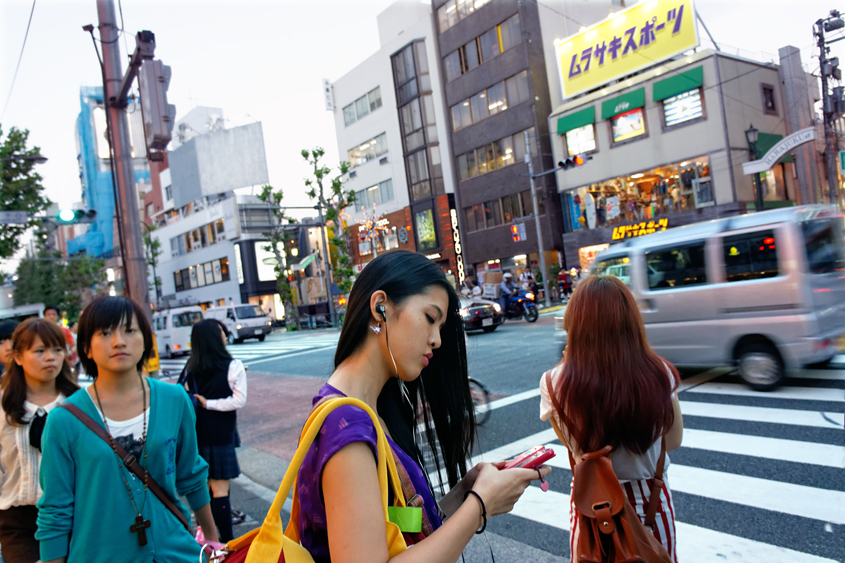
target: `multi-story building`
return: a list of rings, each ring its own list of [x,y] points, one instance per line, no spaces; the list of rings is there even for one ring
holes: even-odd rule
[[[582,153],[589,159],[582,166],[556,172],[562,204],[562,230],[567,266],[589,267],[596,253],[616,242],[655,231],[755,210],[754,176],[745,173],[742,163],[762,158],[788,135],[810,130],[819,141],[793,145],[783,152],[774,151],[769,166],[759,176],[764,208],[826,202],[826,190],[819,189],[825,173],[820,156],[824,149],[823,132],[814,117],[814,104],[820,99],[817,81],[802,68],[799,50],[791,46],[780,50],[780,64],[759,62],[717,51],[694,49],[698,45],[694,15],[687,2],[663,2],[643,3],[558,42],[560,81],[567,90],[567,99],[553,110],[548,120],[554,163]],[[626,16],[631,25],[617,25]],[[614,65],[629,65],[614,71]]]
[[[557,262],[562,249],[563,217],[553,175],[547,175],[536,178],[537,210],[533,207],[526,156],[529,152],[535,175],[554,168],[547,121],[549,112],[563,100],[554,55],[554,40],[606,16],[610,11],[620,9],[623,0],[558,1],[478,0],[433,0],[437,30],[437,64],[444,74],[442,93],[446,107],[451,151],[442,158],[454,167],[457,177],[456,192],[466,261],[479,275],[487,270],[516,269],[539,260],[535,220],[540,222],[547,263]],[[524,222],[525,239],[515,241],[511,228]]]
[[[76,123],[77,155],[82,192],[82,207],[97,210],[96,220],[87,226],[84,232],[67,241],[67,252],[71,254],[84,253],[93,257],[106,259],[108,267],[116,272],[116,291],[121,292],[123,282],[120,274],[119,241],[115,211],[114,185],[112,180],[110,151],[106,136],[106,113],[104,108],[102,87],[83,87],[80,91],[81,110]],[[140,107],[136,107],[129,115],[130,140],[132,145],[133,166],[137,192],[141,197],[149,189],[150,181]],[[136,203],[141,206],[140,197]]]
[[[418,251],[439,264],[446,273],[462,282],[464,270],[460,244],[455,244],[456,227],[451,220],[457,209],[454,196],[455,170],[449,158],[448,116],[442,103],[440,67],[438,61],[431,6],[410,0],[399,0],[378,15],[380,49],[331,85],[339,150],[342,159],[349,161],[352,167],[345,181],[345,188],[357,192],[355,209],[347,209],[353,242],[353,259],[359,270],[377,254],[395,249]]]

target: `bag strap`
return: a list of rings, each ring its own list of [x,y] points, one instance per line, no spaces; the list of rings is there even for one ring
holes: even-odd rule
[[[645,525],[649,527],[653,527],[655,520],[656,512],[659,501],[661,491],[664,483],[663,478],[666,452],[665,435],[661,437],[661,450],[660,455],[654,476],[652,480],[652,484],[649,502],[647,506],[646,513]]]
[[[145,477],[144,472],[134,455],[128,453],[117,441],[110,438],[105,429],[79,408],[75,405],[65,402],[59,405],[67,410],[105,442],[115,449],[126,467],[131,470],[134,475],[143,481]],[[179,520],[190,533],[190,526],[185,516],[153,478],[147,474],[147,487]]]

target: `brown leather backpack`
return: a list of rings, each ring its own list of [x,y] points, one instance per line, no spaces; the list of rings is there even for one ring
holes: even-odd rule
[[[645,526],[641,521],[613,471],[611,459],[607,456],[611,451],[610,445],[598,451],[582,455],[582,461],[576,465],[570,451],[569,455],[574,477],[573,500],[576,511],[577,534],[573,543],[573,561],[584,563],[672,563],[672,559],[665,548],[652,532],[663,482],[662,478],[665,460],[665,440],[661,439],[660,457],[652,483],[650,499],[647,506]]]

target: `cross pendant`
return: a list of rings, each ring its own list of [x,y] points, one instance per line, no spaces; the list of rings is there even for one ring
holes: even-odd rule
[[[145,529],[151,527],[151,524],[149,520],[144,520],[142,516],[138,515],[135,520],[135,524],[130,526],[130,532],[138,534],[138,538],[139,546],[145,546],[147,543],[147,539]]]

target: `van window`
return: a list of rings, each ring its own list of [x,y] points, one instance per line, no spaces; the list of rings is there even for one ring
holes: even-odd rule
[[[667,248],[646,252],[646,260],[649,273],[648,278],[649,289],[656,291],[660,290],[705,284],[706,280],[705,255],[705,246],[704,241],[673,248]]]
[[[234,311],[231,309],[227,309],[227,318],[233,321],[235,321]]]
[[[237,315],[240,319],[247,319],[251,318],[264,317],[265,315],[261,309],[257,306],[253,305],[249,305],[245,306],[240,306],[235,308]]]
[[[845,267],[845,260],[843,260],[843,242],[842,233],[837,227],[833,219],[817,219],[810,221],[802,222],[801,227],[804,238],[808,268],[811,273],[827,273],[836,271]]]
[[[766,230],[725,237],[723,241],[724,257],[726,277],[726,282],[734,282],[775,277],[779,272],[778,267],[776,238],[773,230]]]
[[[594,268],[593,272],[598,275],[613,276],[618,278],[627,285],[630,286],[630,260],[627,256],[623,256],[600,261]]]
[[[198,312],[185,312],[173,315],[173,322],[172,324],[173,328],[190,327],[203,320],[202,313]]]

